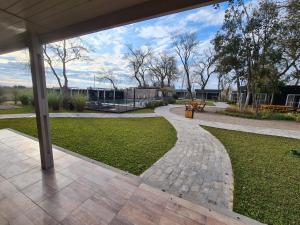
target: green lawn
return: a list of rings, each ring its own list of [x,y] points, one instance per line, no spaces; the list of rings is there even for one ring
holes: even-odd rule
[[[32,105],[27,106],[23,106],[19,105],[21,106],[18,105],[19,108],[11,109],[2,109],[0,110],[0,114],[18,114],[29,113],[33,113],[35,112],[34,107],[30,106]]]
[[[278,225],[296,225],[300,225],[300,158],[293,157],[288,153],[292,149],[300,149],[300,140],[248,133],[214,128],[208,127],[204,127],[221,141],[226,148],[230,156],[233,168],[234,176],[234,211],[258,220],[264,223]]]
[[[138,175],[147,169],[172,147],[176,141],[176,132],[172,125],[163,118],[103,119],[88,119],[66,118],[56,118],[49,121],[51,122],[52,138],[53,144],[70,150],[112,166],[132,173]],[[23,119],[6,119],[0,120],[0,129],[5,128],[11,128],[35,137],[37,136],[35,119],[31,118]]]
[[[11,109],[0,109],[0,114],[17,114],[30,113],[34,113],[35,111],[34,107],[30,105],[26,106],[18,105],[19,108]],[[127,112],[129,113],[152,113],[155,111],[152,109],[148,108],[144,108],[143,109],[139,109],[132,111]],[[103,112],[88,110],[84,110],[83,113],[103,113]],[[54,111],[50,109],[49,108],[49,112],[75,112],[77,111],[72,111],[64,110]]]
[[[144,108],[140,109],[138,109],[131,111],[125,113],[154,113],[154,109],[150,108]]]
[[[177,99],[175,104],[183,105],[186,104],[187,104],[192,100],[188,99]],[[214,102],[209,100],[206,100],[206,106],[215,106]],[[197,99],[196,101],[198,101]]]

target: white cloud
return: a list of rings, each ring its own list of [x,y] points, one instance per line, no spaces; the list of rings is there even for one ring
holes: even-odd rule
[[[200,8],[194,13],[188,15],[185,19],[185,21],[186,23],[191,22],[199,24],[201,24],[201,28],[212,26],[217,26],[222,25],[224,18],[224,10],[219,9],[207,8]]]

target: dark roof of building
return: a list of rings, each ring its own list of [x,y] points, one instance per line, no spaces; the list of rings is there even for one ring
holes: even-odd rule
[[[222,90],[214,89],[205,89],[203,90],[199,89],[195,89],[195,92],[198,93],[220,93],[221,91]]]

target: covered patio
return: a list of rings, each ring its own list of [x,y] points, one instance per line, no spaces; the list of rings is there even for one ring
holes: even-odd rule
[[[55,163],[55,168],[45,170],[41,169],[38,141],[24,135],[8,129],[2,129],[0,133],[0,224],[20,225],[61,224],[80,225],[87,224],[91,225],[102,224],[119,225],[123,224],[127,225],[170,224],[227,225],[260,224],[250,219],[233,213],[227,216],[159,190],[142,183],[140,178],[78,156],[58,147],[54,147],[53,152]]]
[[[10,130],[0,130],[0,224],[116,224],[205,224],[210,225],[257,224],[257,222],[229,212],[218,213],[210,209],[194,204],[141,183],[139,178],[90,161],[78,156],[71,155],[68,151],[52,147],[49,120],[45,73],[43,57],[42,45],[48,43],[82,35],[176,12],[218,2],[209,0],[134,0],[112,1],[101,0],[95,1],[71,1],[57,0],[53,1],[19,0],[0,0],[0,31],[0,55],[29,47],[32,78],[38,134],[38,141]]]

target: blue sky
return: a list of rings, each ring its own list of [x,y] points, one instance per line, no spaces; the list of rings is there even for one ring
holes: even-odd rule
[[[200,42],[199,50],[202,51],[209,47],[211,40],[216,32],[222,25],[226,3],[222,3],[219,9],[215,9],[212,5],[179,13],[153,19],[133,24],[104,31],[82,36],[82,41],[94,50],[88,54],[93,60],[87,63],[78,61],[68,65],[69,85],[73,87],[85,88],[94,85],[94,75],[98,75],[100,71],[107,70],[112,71],[117,80],[117,86],[122,87],[137,86],[136,82],[128,77],[130,70],[124,57],[126,50],[126,44],[131,44],[136,47],[150,46],[155,52],[166,51],[172,51],[172,36],[185,32],[197,32],[198,38]],[[28,50],[21,51],[0,56],[0,85],[20,85],[31,86],[31,78],[29,68],[27,64],[28,60]],[[46,67],[47,83],[47,87],[52,87],[57,86],[57,82],[50,70]],[[207,88],[216,88],[216,79],[212,78]],[[97,82],[96,87],[110,87],[109,83],[101,83]],[[176,82],[176,88],[181,88],[182,84],[181,80]],[[179,68],[181,73],[181,66]]]

